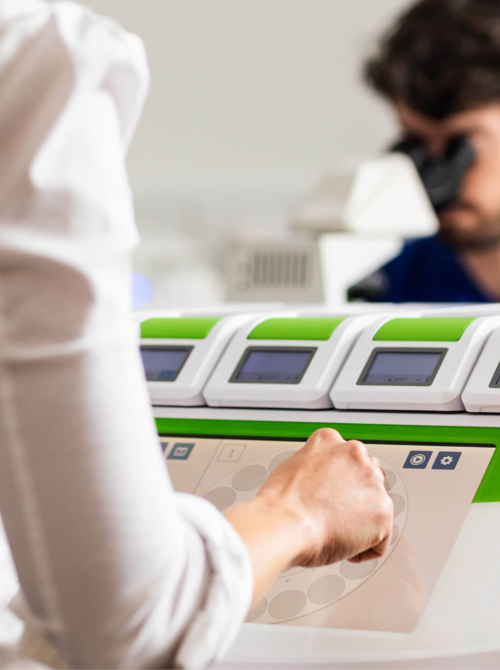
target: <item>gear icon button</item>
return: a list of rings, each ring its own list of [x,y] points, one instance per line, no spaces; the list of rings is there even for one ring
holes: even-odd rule
[[[433,465],[431,469],[450,470],[455,470],[455,469],[462,454],[462,452],[439,452]]]

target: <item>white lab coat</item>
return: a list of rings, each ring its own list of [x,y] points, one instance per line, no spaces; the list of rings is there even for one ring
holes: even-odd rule
[[[71,2],[46,3],[42,0],[0,0],[0,507],[22,587],[29,628],[46,639],[71,668],[201,667],[221,657],[233,641],[249,606],[252,592],[251,564],[245,546],[230,524],[206,501],[173,492],[161,454],[146,391],[136,338],[130,323],[130,258],[137,241],[132,202],[123,160],[142,107],[148,84],[148,71],[142,43],[120,27]]]

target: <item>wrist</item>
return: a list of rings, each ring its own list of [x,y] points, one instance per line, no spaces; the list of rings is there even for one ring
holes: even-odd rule
[[[253,608],[262,599],[278,576],[290,568],[307,563],[314,554],[314,537],[313,528],[304,514],[293,505],[287,505],[284,499],[264,493],[248,503],[232,509],[225,513],[226,518],[240,536],[247,547],[252,565],[254,582]]]
[[[267,494],[258,496],[248,503],[228,512],[226,516],[231,523],[239,517],[245,520],[246,532],[251,534],[253,529],[261,536],[267,535],[267,542],[279,544],[283,571],[305,562],[314,551],[316,534],[314,525],[306,514],[300,510],[299,506],[289,504],[281,498],[276,498]]]
[[[269,514],[275,514],[276,522],[282,527],[286,527],[293,538],[294,554],[288,567],[292,567],[306,565],[314,554],[315,554],[319,536],[317,524],[299,503],[291,502],[281,498],[275,499],[270,498],[264,501]]]

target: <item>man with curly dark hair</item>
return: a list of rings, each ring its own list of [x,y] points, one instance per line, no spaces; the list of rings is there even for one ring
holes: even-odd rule
[[[402,139],[432,162],[450,154],[450,148],[458,141],[466,144],[472,157],[452,200],[436,208],[439,220],[439,233],[435,236],[407,242],[400,255],[371,276],[349,290],[349,299],[365,299],[378,302],[500,302],[500,0],[421,0],[403,14],[381,39],[376,52],[365,64],[364,75],[369,86],[390,102],[394,109],[401,129]]]

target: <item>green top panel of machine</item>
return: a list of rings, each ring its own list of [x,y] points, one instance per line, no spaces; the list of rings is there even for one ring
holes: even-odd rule
[[[144,339],[205,339],[209,334],[213,328],[221,319],[221,317],[190,317],[170,318],[152,318],[145,321],[141,324],[141,337]]]
[[[377,332],[373,339],[377,341],[394,341],[401,342],[405,341],[418,342],[458,342],[461,338],[467,329],[475,320],[474,318],[434,318],[399,318],[393,319],[384,324]]]
[[[248,335],[248,339],[268,340],[323,341],[329,340],[332,335],[337,328],[346,318],[313,317],[305,318],[289,318],[273,318],[265,320],[256,326]]]

